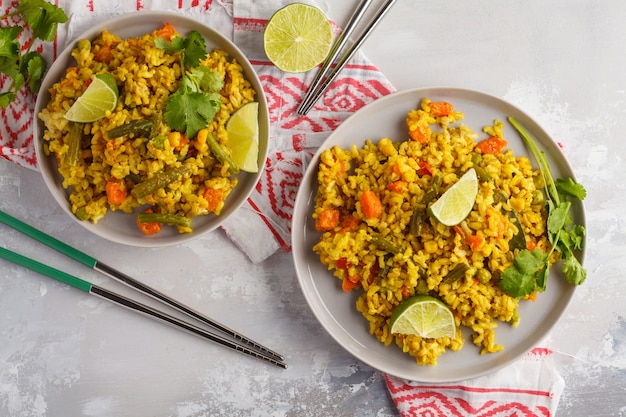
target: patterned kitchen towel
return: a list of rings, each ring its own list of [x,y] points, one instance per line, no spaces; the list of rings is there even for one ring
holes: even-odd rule
[[[535,348],[516,362],[493,373],[470,380],[446,384],[426,384],[405,380],[385,374],[387,387],[402,417],[427,416],[446,416],[469,417],[486,416],[509,417],[547,417],[554,416],[564,387],[564,381],[555,368],[554,358],[555,352],[545,348]]]

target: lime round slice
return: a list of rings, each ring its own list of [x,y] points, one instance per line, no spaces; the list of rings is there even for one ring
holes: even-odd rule
[[[322,11],[316,7],[300,3],[292,3],[275,12],[271,17],[264,31],[264,50],[269,60],[277,67],[286,72],[296,73],[309,71],[321,63],[329,53],[333,39],[332,27],[328,19]]]
[[[228,137],[228,145],[231,150],[231,156],[235,164],[243,171],[254,173],[259,171],[258,162],[258,102],[251,102],[246,104],[239,109],[231,116],[226,125],[226,129]]]
[[[64,116],[69,121],[84,123],[94,122],[106,116],[107,112],[111,112],[116,108],[119,92],[114,77],[109,74],[96,74],[92,81],[82,95],[77,99]]]
[[[429,210],[430,214],[443,224],[447,226],[453,226],[459,224],[468,216],[474,205],[478,191],[478,181],[475,169],[471,167],[458,181],[442,194],[436,202],[431,205]]]
[[[452,311],[441,301],[433,297],[424,295],[419,295],[410,298],[400,303],[393,311],[390,321],[390,330],[392,334],[416,335],[425,338],[455,337],[456,333],[456,329],[455,320]]]

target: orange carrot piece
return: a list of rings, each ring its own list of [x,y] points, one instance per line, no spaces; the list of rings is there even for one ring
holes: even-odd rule
[[[342,286],[342,290],[345,292],[349,292],[354,289],[358,287],[359,287],[360,283],[359,284],[358,278],[356,283],[351,280],[350,277],[347,277],[343,279]]]
[[[128,195],[128,191],[124,183],[119,181],[109,181],[105,187],[108,202],[112,205],[117,205],[122,204]]]
[[[493,136],[483,140],[476,145],[476,148],[483,154],[487,154],[496,155],[502,152],[502,150],[508,145],[507,141],[497,136]]]
[[[315,226],[316,230],[321,232],[324,231],[328,231],[334,229],[339,223],[339,211],[335,209],[324,209],[320,214],[316,221]]]
[[[111,47],[108,45],[102,45],[98,51],[94,54],[94,60],[98,62],[103,63],[109,64],[113,58]]]
[[[390,191],[401,194],[406,188],[407,187],[407,183],[405,181],[399,180],[397,181],[396,181],[386,185],[386,188]]]
[[[452,113],[454,109],[451,103],[440,101],[442,102],[433,102],[429,103],[430,114],[436,117],[448,116]]]
[[[469,246],[472,251],[476,251],[480,249],[484,242],[484,238],[482,236],[478,235],[467,235],[465,239]]]
[[[419,166],[418,175],[423,176],[427,175],[431,175],[432,177],[433,171],[432,166],[426,161],[419,161],[418,164]]]
[[[352,215],[347,215],[343,217],[342,217],[339,224],[340,228],[340,232],[349,232],[356,231],[360,225],[361,221]]]
[[[431,132],[427,122],[419,122],[417,123],[411,124],[407,127],[409,127],[409,135],[413,140],[418,142],[424,144],[428,143],[430,139],[430,134]]]
[[[362,194],[360,198],[361,209],[366,218],[370,219],[378,217],[382,214],[382,204],[379,198],[373,191],[369,190],[365,190]]]
[[[208,202],[207,210],[210,212],[214,212],[216,210],[223,199],[223,191],[220,189],[210,188],[210,187],[205,190],[203,194],[203,198]]]
[[[176,32],[176,31],[173,25],[168,23],[165,23],[163,27],[155,32],[155,37],[161,37],[168,41],[169,42],[171,41],[173,36]]]
[[[152,235],[160,232],[162,228],[161,224],[157,222],[140,222],[136,217],[136,222],[137,226],[141,232],[147,235]],[[154,211],[151,209],[146,209],[145,212],[151,213]]]

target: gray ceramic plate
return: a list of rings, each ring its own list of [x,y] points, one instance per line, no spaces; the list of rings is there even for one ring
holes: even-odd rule
[[[361,146],[367,138],[376,141],[384,137],[399,140],[406,140],[405,118],[408,111],[418,106],[422,98],[426,97],[434,101],[448,101],[465,114],[464,123],[477,132],[497,118],[505,122],[505,136],[516,155],[528,155],[522,140],[506,120],[508,116],[514,116],[531,134],[546,153],[554,173],[558,177],[568,176],[574,178],[572,171],[557,145],[537,123],[517,108],[495,97],[469,90],[450,88],[430,88],[399,92],[377,100],[354,114],[333,132],[313,158],[306,171],[296,199],[292,231],[293,255],[299,283],[310,307],[322,325],[337,342],[358,359],[379,370],[406,379],[427,382],[452,382],[476,377],[496,370],[509,364],[539,344],[558,321],[566,309],[576,288],[564,282],[558,267],[551,272],[547,292],[539,294],[536,302],[522,302],[519,311],[522,323],[515,329],[503,323],[496,329],[496,341],[506,347],[502,352],[482,355],[467,333],[465,346],[458,352],[448,351],[439,358],[437,366],[418,366],[412,357],[404,353],[393,343],[389,346],[385,346],[368,333],[368,322],[355,310],[356,293],[344,293],[340,287],[340,281],[334,278],[312,250],[319,237],[311,217],[317,183],[317,168],[319,155],[322,150],[338,145],[345,148],[354,145]],[[583,204],[572,207],[577,224],[585,225]]]
[[[217,228],[243,204],[254,188],[262,174],[262,170],[255,174],[239,173],[239,183],[227,199],[224,208],[219,216],[209,215],[196,217],[191,224],[195,232],[188,234],[179,234],[175,227],[166,227],[159,234],[151,236],[143,235],[136,226],[134,216],[119,212],[110,212],[95,225],[89,222],[80,221],[71,213],[68,200],[68,192],[61,185],[62,179],[58,172],[55,159],[44,155],[42,149],[43,124],[38,119],[34,126],[34,136],[36,141],[38,164],[47,185],[55,199],[71,218],[93,233],[111,241],[134,246],[155,247],[178,244],[194,239]],[[145,11],[120,16],[96,26],[81,35],[76,39],[95,39],[104,29],[123,38],[148,33],[162,26],[164,22],[171,23],[183,35],[194,29],[204,36],[208,51],[218,48],[225,50],[242,65],[246,77],[257,92],[256,99],[259,103],[259,167],[263,168],[268,150],[269,126],[269,116],[266,100],[260,80],[245,56],[232,42],[216,31],[193,19],[175,13]],[[49,101],[48,89],[59,80],[67,67],[76,64],[71,56],[72,44],[67,47],[54,62],[44,79],[36,105],[36,115]]]

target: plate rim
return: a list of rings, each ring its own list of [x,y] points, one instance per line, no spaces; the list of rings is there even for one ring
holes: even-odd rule
[[[337,335],[335,326],[341,327],[337,318],[333,316],[322,299],[318,288],[315,284],[311,267],[303,250],[308,250],[318,263],[320,259],[313,252],[311,247],[305,247],[306,221],[305,217],[311,215],[317,180],[315,175],[320,154],[334,143],[336,136],[341,134],[359,114],[405,96],[415,97],[415,107],[422,98],[431,96],[435,92],[451,96],[451,102],[458,95],[482,98],[497,103],[515,111],[518,116],[522,116],[532,123],[532,131],[537,131],[553,145],[552,150],[557,149],[560,153],[562,167],[575,178],[569,163],[554,140],[539,123],[520,108],[501,98],[479,91],[466,88],[434,86],[414,88],[395,92],[368,104],[350,116],[321,144],[312,157],[303,176],[301,185],[296,196],[292,226],[292,254],[298,282],[309,307],[326,332],[344,349],[358,359],[377,370],[403,379],[431,383],[450,383],[482,376],[496,371],[516,361],[547,337],[563,316],[571,303],[576,290],[575,286],[567,284],[564,293],[559,293],[559,297],[567,297],[564,304],[546,330],[540,336],[532,338],[533,342],[513,355],[503,354],[503,360],[490,367],[467,374],[460,374],[456,376],[439,377],[431,375],[424,377],[420,375],[422,369],[430,369],[438,367],[422,367],[416,364],[413,370],[392,369],[378,363],[367,355],[368,348],[354,339],[348,340]],[[586,228],[584,202],[580,201],[576,215],[577,221]],[[447,350],[440,358],[441,362],[448,355],[457,353]],[[358,138],[352,142],[358,146],[367,138]],[[468,345],[462,349],[477,348],[467,339]],[[383,345],[374,336],[370,335],[372,342]],[[581,264],[584,260],[585,249],[580,254]],[[400,349],[390,345],[386,349]],[[327,272],[328,277],[334,278],[331,273]],[[361,316],[362,321],[367,324],[366,320]],[[531,159],[534,167],[535,162]]]
[[[170,11],[142,10],[123,13],[105,20],[67,40],[67,44],[47,70],[35,102],[34,122],[32,129],[37,163],[47,189],[64,212],[82,227],[97,236],[108,241],[133,247],[156,248],[178,245],[197,239],[219,228],[240,209],[255,189],[265,170],[265,162],[269,153],[270,121],[267,99],[260,79],[253,65],[247,58],[245,54],[234,42],[206,23],[186,15]],[[142,26],[153,24],[169,22],[180,28],[180,32],[184,34],[192,30],[200,31],[208,44],[214,43],[228,46],[229,55],[238,59],[239,64],[243,67],[245,76],[255,88],[255,101],[259,102],[259,173],[248,173],[242,172],[238,175],[241,181],[229,196],[231,205],[229,209],[218,216],[214,215],[215,221],[209,220],[198,229],[194,225],[194,232],[183,234],[171,231],[168,236],[145,236],[137,234],[130,236],[108,233],[101,224],[113,216],[132,216],[128,214],[121,214],[108,210],[105,216],[96,224],[86,221],[80,221],[71,213],[67,192],[61,185],[62,179],[56,167],[56,162],[51,162],[52,155],[48,156],[44,154],[42,137],[45,129],[37,113],[46,106],[50,96],[47,90],[57,81],[66,67],[74,61],[71,52],[79,39],[94,39],[103,31],[113,27],[109,32],[134,32],[124,37],[143,35],[145,31],[126,29],[123,25],[139,21]],[[242,175],[248,179],[245,191],[240,188]],[[54,168],[48,172],[49,164]],[[207,45],[209,52],[211,47]]]

